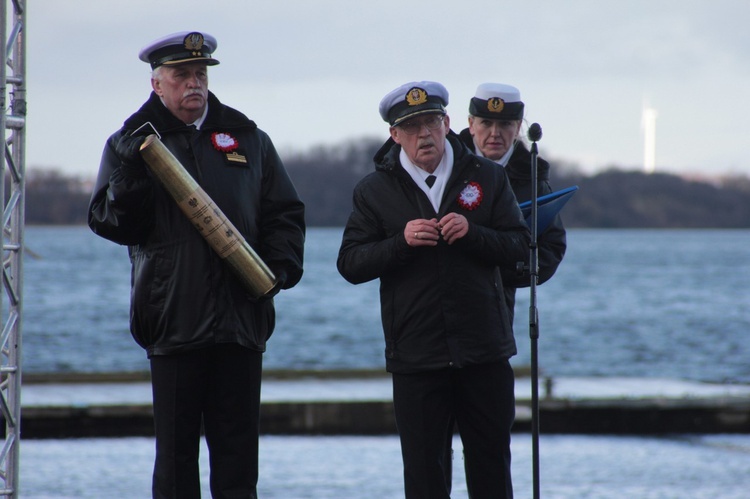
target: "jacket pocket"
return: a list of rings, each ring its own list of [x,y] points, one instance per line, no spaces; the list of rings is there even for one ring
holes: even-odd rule
[[[173,266],[161,251],[136,251],[132,257],[131,286],[131,333],[136,341],[141,347],[146,348],[156,343],[158,335],[158,325],[162,322],[169,285],[170,276],[174,271]]]

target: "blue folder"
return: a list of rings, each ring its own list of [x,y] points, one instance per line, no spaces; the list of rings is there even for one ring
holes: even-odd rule
[[[553,192],[537,198],[537,230],[539,234],[544,231],[558,213],[578,189],[578,186],[573,186],[557,191]],[[531,201],[527,201],[519,204],[528,226],[531,227]]]

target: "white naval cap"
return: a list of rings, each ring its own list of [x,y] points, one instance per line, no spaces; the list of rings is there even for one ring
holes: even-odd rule
[[[403,84],[389,93],[380,101],[379,112],[383,120],[394,126],[414,116],[429,113],[436,113],[445,114],[445,108],[449,101],[449,95],[447,90],[441,83],[429,81],[416,81]]]
[[[478,86],[469,106],[469,113],[473,116],[502,120],[523,120],[524,104],[521,100],[520,91],[515,87],[510,85],[497,83],[483,83]]]
[[[139,53],[139,59],[150,64],[153,69],[162,65],[174,65],[195,62],[203,62],[208,65],[215,65],[220,63],[211,54],[217,49],[217,40],[210,34],[193,31],[184,31],[164,36],[143,47]]]

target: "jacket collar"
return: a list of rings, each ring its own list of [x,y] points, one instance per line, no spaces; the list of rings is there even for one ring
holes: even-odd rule
[[[395,167],[400,167],[399,154],[401,150],[401,146],[395,143],[390,137],[380,148],[376,153],[373,159],[377,170],[395,171],[404,169]],[[465,162],[473,156],[455,133],[451,129],[447,136],[448,142],[453,149],[454,157],[454,176],[456,171],[461,169]]]
[[[123,129],[131,132],[149,121],[160,135],[171,133],[180,130],[184,130],[187,126],[167,109],[155,93],[151,92],[149,99],[132,115],[124,121]],[[253,129],[257,128],[256,124],[240,112],[222,104],[214,94],[209,91],[208,98],[208,112],[201,129],[206,130],[221,128],[222,129],[230,129],[246,127]]]
[[[506,172],[509,178],[523,180],[531,180],[531,154],[523,142],[518,141],[506,167]],[[544,181],[549,180],[549,174],[550,166],[548,162],[537,156],[537,181]]]

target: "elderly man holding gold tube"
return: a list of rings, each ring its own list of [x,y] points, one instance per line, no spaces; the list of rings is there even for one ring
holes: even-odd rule
[[[146,350],[151,366],[156,442],[156,455],[153,476],[153,498],[200,498],[198,459],[201,430],[205,431],[211,465],[210,482],[212,497],[255,497],[258,474],[258,433],[262,356],[275,325],[274,294],[297,284],[302,275],[305,230],[303,205],[269,137],[241,112],[223,104],[208,89],[208,67],[220,63],[213,56],[217,39],[202,32],[180,32],[160,38],[142,49],[138,57],[151,65],[152,93],[146,102],[107,141],[89,208],[88,224],[97,235],[128,247],[132,268],[130,330],[136,342]]]

